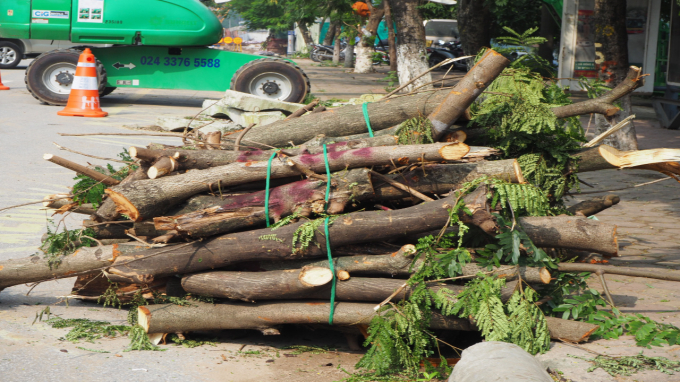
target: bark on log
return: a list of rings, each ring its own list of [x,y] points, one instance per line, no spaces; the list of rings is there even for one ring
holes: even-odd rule
[[[72,200],[70,194],[54,194],[44,197],[43,207],[58,210],[54,213],[70,212],[89,215],[93,214],[96,211],[91,203],[84,203],[79,205]]]
[[[316,229],[312,243],[303,250],[297,249],[291,254],[293,249],[292,241],[295,232],[303,223],[296,223],[279,228],[274,231],[268,228],[224,235],[209,240],[171,248],[153,249],[140,252],[131,257],[118,259],[120,264],[126,260],[139,259],[131,263],[110,268],[109,273],[129,282],[150,282],[155,278],[167,275],[199,272],[204,270],[224,267],[237,262],[271,259],[295,259],[325,256],[325,237]],[[406,232],[420,232],[438,229],[445,225],[449,217],[447,207],[456,201],[454,195],[437,201],[424,203],[412,207],[391,211],[354,212],[339,218],[328,228],[332,247],[380,241],[403,236]],[[467,204],[475,201],[478,193],[476,190],[464,199]],[[163,257],[153,256],[162,251]],[[271,240],[272,235],[276,235],[275,240]]]
[[[594,215],[610,207],[619,203],[620,199],[617,195],[611,194],[603,196],[592,198],[592,199],[580,202],[566,209],[574,215],[579,213],[587,217]]]
[[[204,169],[221,166],[237,162],[267,161],[275,151],[271,150],[254,150],[246,151],[214,150],[210,151],[200,150],[164,149],[160,150],[143,148],[132,146],[128,150],[134,158],[152,162],[159,160],[164,157],[172,157],[177,159],[178,165],[174,170]],[[326,144],[328,153],[368,147],[387,146],[393,146],[397,144],[396,136],[377,136],[372,138],[355,139],[336,143]],[[281,150],[287,156],[296,156],[304,154],[318,154],[323,152],[323,145],[313,145],[307,146],[303,145],[299,148]]]
[[[50,154],[44,154],[43,157],[44,159],[61,166],[76,172],[83,175],[87,176],[94,180],[102,183],[108,186],[118,185],[121,182],[107,175],[103,174],[99,172],[63,158]]]
[[[203,209],[183,215],[153,218],[157,230],[175,230],[184,235],[194,237],[207,237],[222,233],[232,232],[244,228],[260,227],[265,225],[264,201],[266,193],[264,190],[259,192],[231,197],[222,200],[220,205]],[[269,216],[276,221],[298,210],[304,216],[311,216],[312,212],[317,213],[324,212],[325,200],[326,182],[308,180],[304,180],[271,189],[269,195]],[[334,173],[332,179],[335,184],[332,188],[329,198],[329,206],[326,212],[330,214],[338,214],[343,212],[345,205],[351,201],[359,201],[369,199],[374,196],[369,169],[355,169],[347,172]]]
[[[329,301],[307,301],[298,302],[232,303],[216,304],[194,303],[190,306],[180,306],[171,304],[142,306],[138,308],[138,321],[147,333],[168,333],[209,330],[236,329],[250,329],[264,331],[276,328],[284,324],[328,324],[330,309]],[[343,326],[368,325],[377,312],[373,310],[375,303],[359,303],[341,302],[336,304],[333,319],[334,326]],[[474,330],[469,320],[443,316],[434,312],[429,326],[435,329],[458,330]]]
[[[630,66],[627,77],[613,89],[597,98],[586,101],[574,103],[574,104],[562,106],[551,109],[558,118],[564,118],[593,113],[601,114],[607,117],[610,117],[618,113],[620,109],[612,104],[618,99],[632,92],[637,88],[644,85],[644,77],[641,76],[642,74],[641,68]]]
[[[413,257],[414,245],[407,244],[394,253],[386,255],[371,255],[339,257],[333,260],[335,272],[346,271],[352,276],[378,276],[407,277],[420,268],[423,262],[419,261],[411,268]],[[548,284],[551,279],[550,273],[546,268],[502,266],[494,269],[494,273],[488,273],[486,268],[472,263],[462,267],[462,276],[474,276],[481,272],[511,281],[516,280],[519,276],[530,284]],[[298,269],[305,266],[329,268],[328,260],[313,262],[301,260],[295,261],[276,261],[260,262],[259,271],[265,271],[289,269]]]
[[[312,111],[319,103],[319,99],[316,99],[292,113],[286,118],[286,120],[300,117],[306,113]]]
[[[444,100],[433,112],[428,115],[428,118],[432,124],[432,132],[433,138],[436,142],[452,124],[453,125],[456,121],[476,99],[510,63],[508,59],[491,49],[487,49],[484,54],[475,65],[451,90]]]
[[[310,269],[325,269],[332,278],[329,268],[306,267],[298,270],[287,270],[264,272],[210,272],[186,276],[182,278],[182,287],[186,292],[206,296],[239,300],[250,302],[266,300],[311,299],[330,299],[331,289],[332,284],[330,279],[323,284],[317,285],[305,285],[301,280]],[[335,300],[343,301],[381,302],[393,295],[391,302],[406,299],[411,295],[410,287],[404,287],[405,280],[382,278],[371,278],[351,277],[350,279],[336,282]],[[455,296],[464,290],[464,286],[439,283],[432,283],[427,287],[436,293],[441,288],[449,289]],[[507,301],[514,292],[517,282],[506,283],[501,293],[503,301]]]
[[[114,201],[109,198],[105,198],[102,203],[96,211],[91,217],[92,220],[100,222],[117,220],[120,216],[120,214]],[[137,181],[137,180],[148,179],[147,172],[149,165],[145,162],[141,162],[139,167],[125,178],[120,184],[122,186]]]
[[[287,302],[278,302],[209,304],[196,302],[187,307],[171,304],[142,306],[138,307],[138,321],[147,333],[169,333],[193,331],[233,329],[251,329],[265,332],[285,324],[328,324],[330,305],[327,301]],[[340,302],[335,305],[333,324],[339,326],[369,325],[375,314],[374,303],[360,303]],[[579,342],[586,340],[599,326],[581,322],[564,320],[550,317],[546,317],[551,338]],[[449,317],[433,312],[429,327],[433,329],[476,331],[475,326],[465,319]]]
[[[60,265],[50,267],[47,260],[38,255],[23,258],[0,261],[0,290],[15,285],[74,276],[82,272],[89,272],[99,268],[110,266],[118,257],[126,253],[138,250],[137,246],[118,244],[96,247],[85,247],[78,249],[75,253],[62,257]]]
[[[110,239],[131,238],[126,234],[129,233],[137,237],[141,236],[146,237],[156,237],[168,233],[164,230],[157,230],[152,222],[138,222],[124,221],[105,224],[101,223],[97,223],[91,220],[83,220],[83,227],[91,229],[95,232],[95,238],[100,239]]]
[[[581,250],[585,250],[602,254],[606,256],[618,256],[618,245],[616,235],[616,226],[584,218],[564,216],[555,216],[553,217],[524,217],[519,219],[520,224],[537,247],[542,248],[561,248]]]
[[[643,277],[653,279],[672,281],[680,281],[680,272],[676,270],[663,270],[659,269],[649,270],[640,269],[610,265],[603,265],[580,263],[562,263],[558,265],[558,271],[563,272],[602,272],[606,274],[615,274],[636,277]]]
[[[552,339],[565,340],[568,342],[575,342],[575,343],[587,341],[591,334],[596,331],[599,327],[598,325],[577,321],[566,320],[553,317],[545,317],[551,337]]]
[[[105,191],[116,204],[120,212],[125,214],[135,221],[145,220],[161,215],[171,207],[196,194],[218,188],[267,178],[268,161],[256,162],[236,163],[204,170],[199,170],[171,177],[152,180],[142,180],[128,184],[116,186]],[[332,172],[344,169],[380,165],[417,163],[425,160],[457,160],[463,158],[471,149],[463,143],[442,143],[438,144],[405,146],[387,146],[344,151],[328,154],[328,164]],[[325,172],[324,154],[315,155],[305,155],[273,161],[271,167],[271,178],[282,178],[299,174],[291,163],[298,163],[316,172]]]

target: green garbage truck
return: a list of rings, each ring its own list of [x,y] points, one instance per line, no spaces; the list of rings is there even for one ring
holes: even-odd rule
[[[25,78],[27,88],[34,97],[47,104],[66,105],[79,55],[84,47],[90,47],[96,58],[100,96],[104,96],[119,88],[176,89],[222,91],[229,89],[289,102],[301,102],[310,91],[309,79],[293,61],[210,48],[223,37],[222,25],[215,15],[198,0],[0,0],[0,39],[8,44],[18,43],[22,39],[66,41],[79,45],[65,49],[56,49],[42,54],[34,59],[27,68]],[[91,47],[105,43],[107,47]]]

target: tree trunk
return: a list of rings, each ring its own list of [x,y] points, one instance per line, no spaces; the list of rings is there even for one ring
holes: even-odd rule
[[[285,324],[328,324],[330,312],[330,304],[325,301],[289,302],[235,303],[211,304],[196,302],[187,307],[171,304],[150,305],[138,307],[138,321],[147,333],[169,333],[195,331],[233,329],[248,329],[259,330],[265,333],[279,333],[274,329]],[[336,303],[332,324],[339,326],[369,325],[375,314],[375,303],[359,303],[342,302]],[[579,342],[585,341],[599,326],[581,322],[564,320],[546,316],[551,338]],[[477,329],[468,320],[449,316],[448,318],[434,311],[429,326],[433,329],[471,331]]]
[[[473,102],[510,63],[510,61],[492,49],[488,49],[471,70],[453,88],[442,103],[428,116],[428,120],[432,123],[432,132],[434,141],[438,141],[450,126],[454,124],[459,117],[463,115]]]
[[[609,195],[592,198],[592,199],[580,202],[566,209],[573,214],[579,213],[587,217],[594,215],[610,207],[619,203],[620,199],[617,195],[609,194]]]
[[[156,150],[136,147],[132,146],[128,149],[132,157],[152,162],[162,157],[175,157],[178,164],[177,171],[184,171],[192,169],[206,169],[225,165],[237,162],[244,162],[267,161],[275,151],[269,150],[234,151],[230,150],[193,150],[171,149]],[[328,143],[326,148],[328,153],[368,147],[385,146],[393,146],[398,144],[396,136],[382,135],[369,138],[356,139],[335,143]],[[319,145],[308,145],[295,149],[286,149],[279,151],[288,156],[296,156],[304,154],[316,154],[323,153],[323,144]],[[329,142],[333,140],[328,138]]]
[[[344,67],[347,68],[352,68],[354,63],[354,55],[355,45],[348,44],[345,54],[344,63]]]
[[[422,19],[418,7],[420,0],[389,0],[392,13],[397,25],[397,55],[399,83],[403,85],[407,83],[422,73],[428,70],[429,66],[425,43],[425,31]],[[418,86],[421,90],[432,89],[431,85],[419,87],[432,82],[432,78],[430,72],[417,80],[405,88],[407,92]]]
[[[116,204],[120,212],[129,216],[131,220],[138,221],[160,216],[171,207],[199,193],[248,182],[265,179],[267,175],[268,161],[236,163],[204,170],[192,171],[184,174],[152,180],[142,180],[104,190]],[[395,146],[376,147],[342,151],[328,155],[328,165],[332,172],[350,168],[389,165],[393,162],[402,165],[421,162],[426,159],[437,161],[462,159],[471,148],[462,143],[439,143],[427,145]],[[306,167],[316,172],[325,172],[324,154],[314,154],[276,160],[271,163],[271,178],[281,178],[301,174],[295,165]]]
[[[555,216],[551,217],[523,217],[519,219],[521,225],[536,246],[540,248],[561,248],[581,250],[585,250],[602,254],[606,256],[618,256],[618,245],[616,235],[616,226],[599,222],[584,218],[565,216]]]
[[[476,55],[482,48],[490,46],[490,28],[491,20],[489,7],[487,2],[476,0],[460,0],[458,3],[458,16],[457,16],[459,32],[463,50],[466,55]]]
[[[373,54],[375,51],[373,38],[375,35],[381,20],[385,12],[384,7],[376,8],[372,6],[371,2],[367,2],[370,12],[369,18],[365,26],[364,31],[369,33],[362,33],[361,38],[356,47],[356,61],[354,73],[358,73],[362,74],[374,72],[373,63]]]
[[[314,43],[313,39],[306,23],[297,23],[299,29],[300,29],[303,39],[308,51],[309,51],[309,47]]]
[[[552,63],[554,59],[553,54],[557,45],[556,41],[560,36],[560,28],[557,22],[557,20],[561,19],[562,15],[553,15],[554,13],[550,5],[543,3],[542,5],[540,26],[539,35],[542,37],[546,38],[546,42],[538,46],[538,55],[550,63]]]
[[[594,13],[595,19],[595,42],[598,50],[601,55],[599,65],[600,72],[598,77],[613,87],[625,79],[628,68],[628,36],[626,26],[626,11],[627,5],[626,1],[612,0],[596,0]],[[627,126],[610,136],[605,143],[622,150],[637,150],[637,142],[634,124],[632,120]],[[597,134],[603,133],[615,124],[614,120],[596,116]],[[630,94],[621,98],[622,111],[619,115],[620,120],[627,117],[631,114],[631,105]]]
[[[60,258],[61,262],[57,265],[50,266],[46,258],[39,255],[16,259],[11,259],[0,261],[0,290],[15,285],[49,280],[75,276],[81,273],[88,273],[100,268],[110,266],[120,255],[137,250],[136,246],[119,244],[97,247],[85,247],[78,249],[75,253]]]
[[[266,192],[263,191],[221,199],[219,205],[203,209],[183,215],[154,218],[155,226],[163,230],[177,230],[180,234],[194,237],[206,237],[234,231],[245,228],[250,229],[264,226],[265,222],[264,201]],[[323,212],[326,186],[326,182],[315,180],[303,180],[271,189],[269,195],[269,216],[276,221],[297,211],[308,218],[312,212],[318,213]],[[350,201],[360,201],[368,199],[374,195],[370,177],[370,170],[362,168],[333,174],[332,179],[337,185],[333,187],[329,199],[329,205],[326,212],[330,214],[341,214],[346,204]]]
[[[338,33],[334,41],[333,57],[332,60],[333,65],[338,65],[340,61],[341,51],[340,43],[341,45],[341,40],[339,36],[340,34]]]
[[[150,282],[155,278],[175,274],[193,273],[208,269],[220,268],[240,262],[262,260],[313,258],[325,255],[326,240],[319,230],[314,230],[312,239],[307,248],[299,248],[299,243],[293,246],[294,234],[304,222],[284,226],[273,230],[268,228],[224,235],[209,240],[173,247],[145,250],[125,259],[118,257],[118,264],[109,269],[108,273],[119,276],[120,281],[133,282]],[[329,226],[329,231],[332,247],[339,247],[347,245],[382,241],[402,236],[408,232],[421,232],[439,229],[446,224],[449,217],[448,210],[444,207],[453,204],[456,199],[454,195],[436,201],[420,204],[413,207],[390,211],[354,212],[341,217]],[[482,207],[476,205],[479,194],[479,189],[464,198],[470,210],[475,211]]]
[[[327,45],[328,46],[332,45],[334,39],[340,26],[340,21],[330,21],[329,25],[329,29],[328,29],[323,41],[323,45]]]
[[[106,198],[91,217],[91,219],[98,222],[113,221],[117,220],[120,216],[115,203],[111,198]],[[149,166],[146,162],[141,162],[139,167],[133,172],[128,175],[120,184],[121,185],[129,184],[138,180],[148,179],[147,173]]]
[[[388,31],[388,40],[390,63],[390,71],[394,72],[398,72],[397,58],[396,41],[396,37],[389,1],[384,1],[385,19]]]
[[[265,300],[314,299],[330,299],[332,274],[328,268],[305,267],[297,270],[287,270],[264,272],[210,272],[186,276],[182,278],[182,286],[186,292],[210,297],[223,298],[253,302]],[[412,294],[405,280],[383,278],[369,278],[353,277],[347,280],[336,282],[335,301],[372,302],[381,302],[392,296],[391,302],[406,299]],[[326,281],[314,283],[304,282],[306,275],[312,270],[325,270],[330,278]],[[429,288],[435,293],[440,289],[445,288],[457,295],[464,290],[464,286],[439,283],[430,283]],[[507,283],[502,292],[503,301],[507,301],[513,294],[517,285],[517,281]]]
[[[216,304],[194,303],[190,306],[180,306],[171,304],[142,306],[138,308],[138,321],[147,333],[169,333],[193,331],[233,329],[250,329],[262,331],[266,333],[278,333],[275,329],[285,324],[329,324],[330,304],[326,301],[314,301],[296,302],[233,303]],[[375,303],[359,303],[341,302],[336,304],[333,319],[333,326],[342,326],[369,325],[376,312],[374,311]],[[468,320],[452,317],[445,317],[434,312],[429,326],[435,329],[458,330],[475,330]]]

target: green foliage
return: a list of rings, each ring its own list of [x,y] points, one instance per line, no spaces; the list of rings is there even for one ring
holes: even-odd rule
[[[580,143],[586,141],[583,131],[577,118],[557,119],[551,108],[572,103],[564,92],[556,83],[546,87],[542,77],[526,68],[507,69],[490,85],[481,101],[477,104],[473,104],[473,123],[484,128],[488,139],[493,146],[502,151],[502,158],[518,158],[525,178],[530,183],[541,189],[553,206],[559,207],[565,191],[578,185],[577,171],[579,166],[571,154],[580,148]]]
[[[91,229],[68,230],[64,224],[62,233],[58,233],[58,227],[53,220],[48,219],[46,238],[41,244],[40,249],[44,254],[50,269],[56,269],[60,264],[64,257],[73,253],[79,248],[84,247],[91,247],[96,245],[95,241],[82,236],[86,236],[95,237],[95,232]]]
[[[163,351],[167,350],[153,344],[150,340],[147,334],[143,328],[139,325],[135,325],[130,329],[129,334],[130,340],[130,344],[128,348],[124,350],[126,352],[135,350],[138,351]]]
[[[396,89],[399,84],[399,81],[398,76],[396,71],[389,71],[386,76],[381,79],[379,79],[379,81],[383,81],[387,83],[387,84],[384,88],[385,91],[389,93]]]
[[[109,305],[115,307],[122,308],[123,304],[119,298],[117,292],[119,288],[118,283],[110,282],[110,284],[106,291],[101,295],[99,297],[97,301],[98,304],[102,303],[102,299],[104,301],[103,306],[105,307]]]
[[[512,28],[505,26],[501,28],[512,35],[506,36],[497,37],[496,40],[502,43],[525,46],[540,44],[544,43],[548,40],[546,38],[538,36],[530,36],[534,33],[539,29],[538,27],[530,28],[521,34],[516,32]]]
[[[629,376],[640,371],[649,370],[657,370],[663,373],[673,375],[673,372],[680,371],[680,362],[670,360],[665,357],[650,357],[643,355],[641,351],[639,355],[633,356],[620,356],[622,357],[601,356],[591,359],[570,355],[572,357],[594,363],[587,371],[591,372],[598,368],[601,368],[611,375],[615,377],[619,375]]]
[[[99,350],[86,348],[78,346],[79,347],[75,347],[78,349],[91,352],[100,353],[110,353],[109,351]]]
[[[425,144],[434,143],[432,132],[432,125],[429,119],[422,116],[418,116],[407,120],[400,124],[396,134],[398,138],[398,144],[402,145]]]
[[[494,199],[490,204],[495,206],[497,201],[506,210],[510,208],[519,216],[523,215],[536,216],[544,216],[549,212],[550,208],[549,201],[541,190],[532,184],[521,184],[513,183],[497,182],[493,184],[494,195]]]
[[[285,241],[279,238],[278,238],[276,234],[268,234],[264,235],[260,235],[257,239],[263,241],[267,240],[274,241],[283,242]]]
[[[73,200],[77,204],[92,203],[95,209],[101,204],[106,185],[92,179],[84,175],[78,175],[73,179],[77,181],[72,188]],[[134,171],[139,166],[133,165],[128,165],[117,171],[112,165],[107,164],[105,169],[97,166],[94,170],[107,175],[115,179],[120,180],[126,178],[130,171]],[[132,162],[132,159],[129,155],[127,149],[123,149],[123,152],[116,155],[124,161]]]
[[[64,319],[59,317],[55,317],[45,321],[54,328],[72,328],[61,340],[66,340],[75,343],[84,340],[88,342],[92,342],[103,337],[113,337],[126,334],[131,328],[125,325],[110,325],[110,323],[105,321],[94,321],[87,319]]]
[[[170,335],[170,340],[176,344],[185,347],[189,348],[193,348],[205,345],[216,347],[217,343],[215,341],[199,340],[181,339],[175,334]]]
[[[442,308],[442,314],[456,314],[460,317],[467,317],[472,316],[483,337],[488,341],[503,341],[517,344],[533,355],[549,350],[550,338],[546,320],[542,312],[534,303],[538,298],[538,294],[531,288],[518,288],[507,303],[503,304],[500,297],[501,291],[505,284],[505,280],[479,274],[477,279],[473,280],[466,285],[466,289],[455,298],[455,303],[451,304],[452,299],[450,293],[440,292],[436,301],[438,307]]]
[[[297,355],[305,353],[318,354],[323,354],[328,352],[337,350],[336,348],[324,347],[326,346],[319,347],[315,346],[297,345],[290,346],[286,346],[281,349],[290,349],[295,350],[289,354]]]

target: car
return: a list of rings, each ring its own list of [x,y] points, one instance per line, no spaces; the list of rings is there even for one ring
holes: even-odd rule
[[[8,39],[0,38],[0,69],[11,69],[19,65],[20,61],[25,58],[33,58],[43,53],[57,49],[65,49],[76,46],[82,46],[82,44],[75,44],[68,41],[50,40],[24,39]],[[110,45],[102,45],[96,44],[95,46],[112,46]]]

